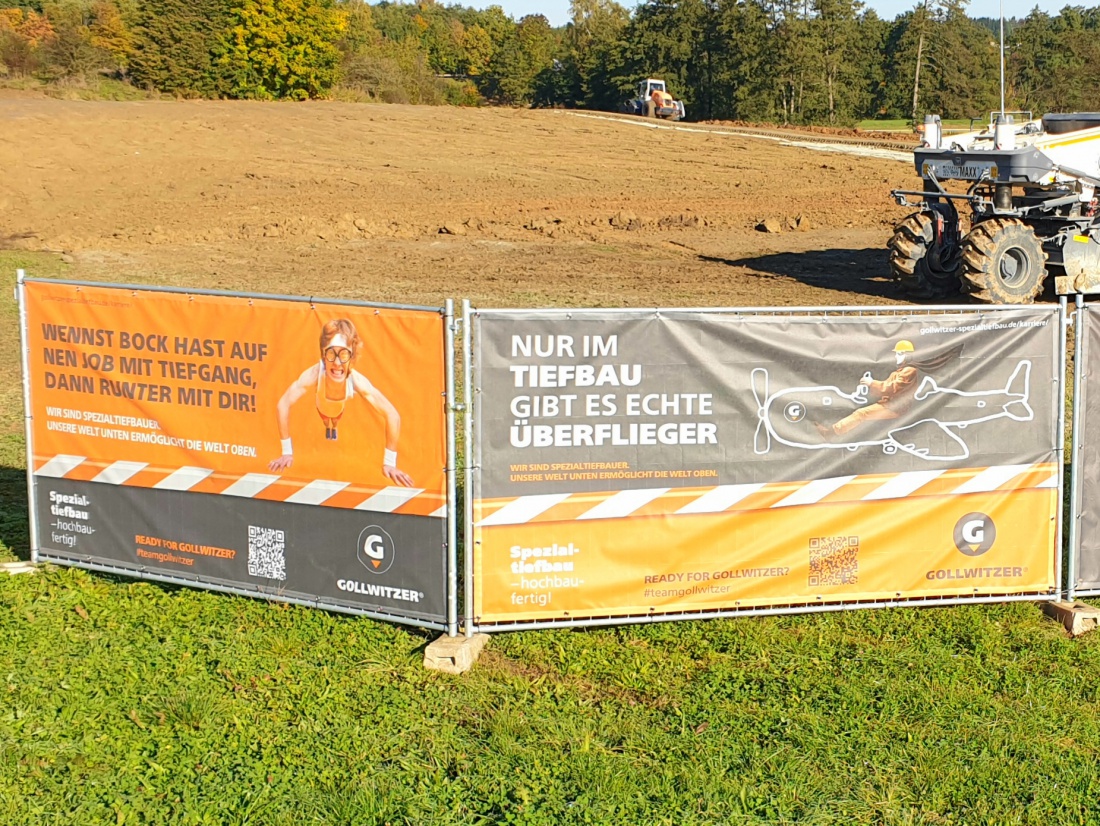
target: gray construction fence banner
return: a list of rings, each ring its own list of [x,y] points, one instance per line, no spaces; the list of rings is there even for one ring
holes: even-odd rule
[[[427,308],[19,278],[18,285],[23,342],[32,558],[360,614],[456,632],[454,529],[453,328],[449,307]]]
[[[1074,433],[1072,454],[1071,525],[1069,588],[1071,598],[1076,595],[1094,595],[1100,593],[1100,439],[1091,436],[1092,429],[1100,425],[1100,378],[1100,320],[1093,309],[1079,300],[1076,315],[1076,342],[1074,368]]]
[[[618,622],[776,609],[814,610],[906,600],[1050,599],[1058,589],[1064,369],[1064,308],[880,308],[785,310],[476,311],[472,313],[472,450],[469,575],[471,624],[479,629]]]

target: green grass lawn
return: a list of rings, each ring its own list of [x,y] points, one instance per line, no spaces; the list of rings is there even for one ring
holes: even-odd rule
[[[126,101],[156,99],[161,96],[157,93],[143,90],[123,81],[112,78],[95,75],[66,81],[46,82],[33,77],[16,77],[4,76],[0,77],[0,88],[34,92],[38,92],[47,96],[65,100],[99,100]]]
[[[908,119],[869,119],[857,122],[857,128],[864,130],[895,131],[912,131],[912,122]],[[973,128],[980,128],[986,123],[983,117],[980,122],[972,124],[971,119],[949,119],[941,121],[944,130],[953,132],[968,131]]]
[[[459,678],[428,672],[420,664],[427,635],[374,621],[47,566],[35,574],[0,577],[0,824],[334,824],[839,824],[1091,824],[1100,822],[1100,634],[1072,641],[1032,604],[739,619],[580,631],[546,631],[496,635],[474,671]],[[5,297],[1,335],[0,555],[26,558],[28,544],[16,312]],[[0,281],[8,297],[19,263],[42,275],[63,271],[53,258],[0,253]]]

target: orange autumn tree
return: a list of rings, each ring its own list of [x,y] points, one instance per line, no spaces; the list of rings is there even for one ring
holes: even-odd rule
[[[92,22],[89,28],[91,44],[105,54],[110,56],[112,62],[120,69],[127,68],[134,46],[133,34],[126,24],[116,3],[111,0],[96,0],[91,7]]]
[[[35,11],[16,8],[0,9],[0,67],[15,75],[25,75],[33,73],[41,67],[43,62],[43,50],[57,37],[54,28],[46,16]]]

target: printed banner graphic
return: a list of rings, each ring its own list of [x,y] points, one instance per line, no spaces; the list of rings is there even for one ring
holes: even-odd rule
[[[1078,480],[1075,510],[1077,516],[1077,560],[1075,589],[1080,590],[1100,589],[1100,481],[1100,441],[1091,436],[1093,423],[1100,422],[1100,394],[1093,385],[1100,380],[1100,326],[1091,308],[1087,306],[1077,313],[1078,323],[1085,324],[1083,352],[1077,355],[1083,359],[1082,384],[1075,399],[1074,426],[1081,435],[1079,453],[1072,458],[1078,465],[1076,469]]]
[[[42,555],[73,563],[100,563],[262,592],[440,621],[445,613],[445,386],[442,315],[437,312],[213,295],[194,295],[28,280],[25,289],[39,542]]]
[[[1053,588],[1059,468],[1056,454],[1058,309],[896,316],[790,316],[692,312],[525,313],[481,311],[475,317],[475,434],[480,472],[475,480],[475,613],[480,623],[634,615],[882,599],[1046,593]]]

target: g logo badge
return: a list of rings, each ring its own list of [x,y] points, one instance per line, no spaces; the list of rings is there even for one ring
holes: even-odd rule
[[[977,512],[972,512],[961,517],[954,528],[953,537],[957,549],[962,553],[968,556],[979,556],[988,551],[993,545],[996,539],[996,528],[994,522],[988,515]]]
[[[784,412],[784,416],[787,421],[792,423],[796,423],[802,420],[806,414],[806,408],[801,402],[793,401],[786,405]]]
[[[395,548],[392,538],[385,530],[377,526],[368,526],[362,530],[359,536],[357,546],[357,557],[361,564],[370,572],[374,574],[382,574],[389,570],[394,561],[395,553]]]

